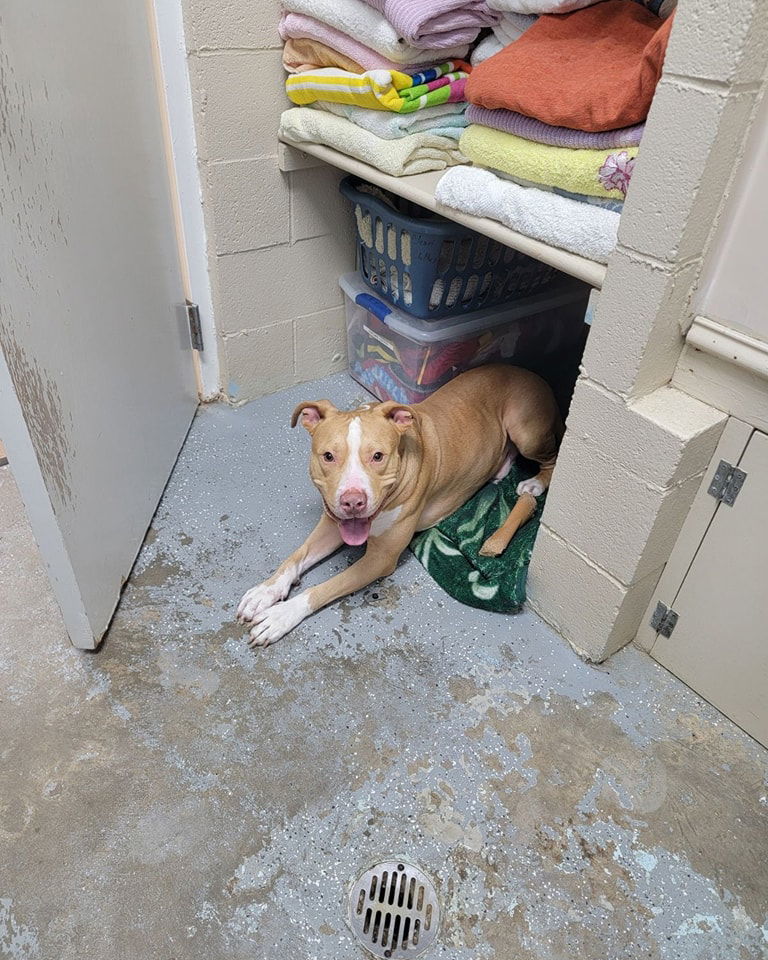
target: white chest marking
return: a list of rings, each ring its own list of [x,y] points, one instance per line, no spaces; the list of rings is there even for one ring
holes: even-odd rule
[[[372,522],[370,530],[370,536],[376,537],[381,535],[391,528],[397,521],[402,511],[402,505],[388,510],[384,511],[377,516]]]
[[[369,504],[373,503],[374,495],[370,479],[363,466],[360,455],[362,440],[362,424],[359,417],[355,417],[349,424],[347,438],[347,459],[339,483],[337,494],[337,500],[347,489],[359,489],[367,495]]]

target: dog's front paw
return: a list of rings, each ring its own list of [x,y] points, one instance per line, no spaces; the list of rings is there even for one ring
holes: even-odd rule
[[[520,496],[525,493],[529,493],[535,497],[539,497],[543,493],[545,488],[541,481],[534,477],[530,479],[520,482],[517,487],[517,494]]]
[[[252,588],[243,595],[237,610],[237,619],[244,622],[252,622],[258,614],[283,600],[287,594],[282,585],[263,583]]]
[[[279,640],[297,626],[310,612],[309,602],[305,595],[301,594],[289,600],[280,602],[255,615],[253,619],[254,625],[250,631],[249,645],[253,647],[258,646],[267,646]]]

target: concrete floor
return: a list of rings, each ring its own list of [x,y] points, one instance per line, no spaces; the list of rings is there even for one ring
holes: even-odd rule
[[[768,945],[768,767],[766,752],[642,653],[629,647],[601,667],[587,666],[530,613],[508,618],[465,609],[441,593],[409,554],[391,579],[316,616],[279,644],[253,654],[231,616],[242,592],[269,571],[314,523],[318,500],[306,476],[306,435],[287,426],[295,401],[325,396],[349,404],[359,392],[343,375],[233,410],[219,405],[200,411],[104,646],[92,655],[68,647],[7,468],[0,469],[0,587],[4,600],[0,631],[0,957],[47,960],[350,960],[363,956],[344,923],[347,884],[379,857],[415,861],[435,878],[444,908],[440,945],[429,954],[456,960],[674,960],[743,960],[765,956]],[[313,576],[349,562],[342,553]]]

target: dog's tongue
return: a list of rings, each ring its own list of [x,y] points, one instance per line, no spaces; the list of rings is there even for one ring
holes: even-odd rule
[[[348,545],[363,545],[367,540],[370,532],[371,522],[370,518],[355,518],[353,519],[343,520],[339,522],[339,528],[343,541]]]

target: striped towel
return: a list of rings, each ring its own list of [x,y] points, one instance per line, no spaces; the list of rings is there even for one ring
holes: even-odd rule
[[[397,71],[372,70],[358,75],[332,67],[288,76],[286,90],[289,100],[298,105],[309,105],[319,100],[399,113],[409,113],[439,104],[465,101],[464,88],[471,66],[456,59],[411,75]]]

